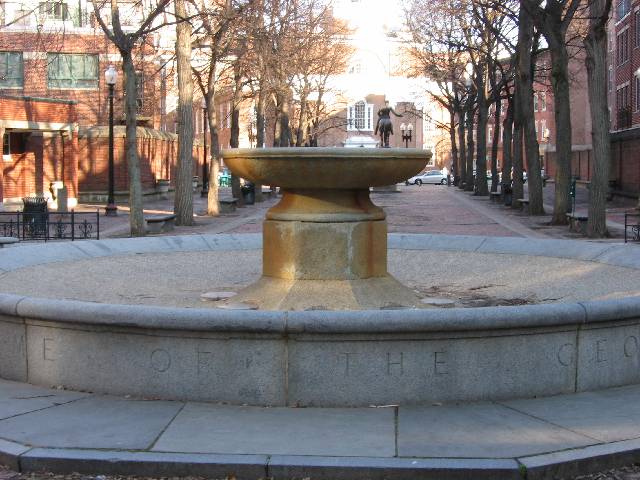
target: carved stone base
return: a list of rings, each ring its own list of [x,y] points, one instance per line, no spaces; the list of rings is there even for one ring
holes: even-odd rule
[[[218,307],[233,309],[250,309],[296,311],[307,310],[366,310],[420,308],[431,308],[424,304],[415,292],[402,284],[390,275],[365,279],[341,280],[315,280],[285,279],[263,276],[258,281],[242,290],[235,296],[227,300],[217,302]]]

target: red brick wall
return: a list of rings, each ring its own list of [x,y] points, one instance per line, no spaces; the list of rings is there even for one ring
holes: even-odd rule
[[[0,51],[36,52],[41,58],[24,58],[24,88],[0,89],[0,93],[72,100],[77,101],[78,122],[84,127],[108,123],[108,88],[104,80],[104,73],[110,64],[115,65],[119,75],[115,88],[114,109],[115,118],[121,121],[123,109],[123,73],[120,65],[101,57],[98,69],[99,87],[95,89],[65,89],[49,88],[47,84],[47,66],[46,53],[117,54],[117,51],[99,29],[94,34],[59,33],[11,32],[0,32]],[[134,53],[135,68],[144,72],[144,107],[142,115],[151,118],[152,125],[157,129],[160,125],[160,75],[155,64],[144,60],[143,54],[153,54],[153,48],[147,44]]]
[[[611,148],[612,164],[610,178],[617,180],[617,187],[623,191],[636,194],[640,194],[640,139],[634,139],[621,142],[612,142]]]
[[[176,172],[177,150],[177,140],[176,136],[160,135],[156,132],[148,132],[152,134],[139,134],[137,140],[143,190],[154,190],[157,179],[169,179],[173,186]],[[81,133],[79,140],[79,153],[78,180],[80,192],[106,191],[108,186],[108,136],[92,136]],[[116,133],[114,140],[114,155],[115,191],[128,191],[129,178],[125,154],[125,139],[122,133]],[[193,150],[194,166],[194,175],[201,176],[202,169],[203,153],[201,146],[195,145]]]

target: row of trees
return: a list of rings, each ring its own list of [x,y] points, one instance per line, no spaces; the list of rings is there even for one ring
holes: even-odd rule
[[[460,188],[482,195],[488,194],[488,183],[484,171],[491,170],[491,190],[496,191],[498,184],[497,158],[500,140],[502,144],[502,183],[512,186],[513,198],[522,198],[524,164],[528,173],[530,214],[544,214],[539,149],[534,121],[534,85],[550,83],[553,91],[556,130],[555,134],[556,156],[555,197],[552,224],[565,224],[569,202],[571,147],[570,82],[569,63],[572,58],[583,59],[587,73],[592,125],[593,163],[589,202],[588,235],[594,238],[607,235],[605,213],[609,158],[609,118],[606,89],[606,26],[611,9],[611,0],[502,0],[456,0],[452,2],[428,2],[413,0],[407,12],[407,23],[411,36],[411,55],[416,75],[425,75],[438,85],[432,98],[448,111],[451,119],[448,125],[454,169]],[[493,138],[486,139],[490,112],[493,117]]]
[[[345,70],[351,51],[347,38],[350,33],[346,25],[335,18],[329,5],[320,0],[154,0],[151,5],[145,1],[144,15],[137,30],[131,31],[121,28],[119,0],[93,0],[94,13],[107,38],[114,44],[122,56],[126,90],[125,97],[127,161],[130,183],[131,235],[144,235],[140,170],[136,146],[136,91],[133,53],[137,46],[155,32],[176,25],[175,65],[177,70],[179,147],[175,202],[176,224],[189,226],[193,221],[191,177],[193,170],[191,150],[194,135],[193,122],[193,106],[194,90],[198,89],[206,104],[210,146],[208,214],[218,215],[218,190],[217,179],[220,163],[219,120],[215,106],[218,96],[231,97],[231,147],[238,147],[241,103],[250,99],[255,106],[256,144],[264,147],[267,117],[276,119],[272,125],[274,146],[314,145],[322,130],[331,126],[331,113],[324,99],[330,92],[329,78]],[[233,178],[232,185],[235,196],[241,199],[238,179]],[[255,186],[259,196],[262,188]]]

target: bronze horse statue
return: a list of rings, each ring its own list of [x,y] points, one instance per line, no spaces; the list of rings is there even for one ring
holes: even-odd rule
[[[385,106],[378,111],[378,119],[375,130],[375,135],[380,134],[380,146],[384,148],[389,148],[389,136],[393,134],[393,125],[390,118],[391,113],[398,117],[402,117],[402,115],[395,112],[393,108],[389,106],[389,101],[385,100]]]

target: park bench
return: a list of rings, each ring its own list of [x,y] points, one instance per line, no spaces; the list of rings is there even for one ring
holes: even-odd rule
[[[490,192],[490,201],[493,202],[500,202],[502,198],[502,194],[503,193],[495,191],[497,192]]]
[[[10,246],[19,242],[19,239],[15,237],[0,236],[0,248],[2,248]]]
[[[146,226],[146,232],[152,234],[170,231],[174,229],[176,214],[165,214],[163,215],[155,215],[145,218]]]
[[[226,199],[220,199],[218,200],[219,206],[219,212],[222,213],[231,213],[235,211],[236,209],[238,200],[235,198],[228,198]]]
[[[567,213],[566,216],[568,220],[569,225],[569,229],[578,233],[586,234],[587,227],[588,217],[587,215],[579,214],[574,212],[572,213]]]
[[[627,244],[628,240],[635,241],[640,241],[640,213],[626,212],[625,215],[625,224],[624,242]],[[632,230],[629,236],[628,234],[628,229]]]
[[[529,199],[527,198],[520,198],[516,200],[517,204],[519,205],[521,210],[524,210],[526,206],[526,210],[528,213],[529,207]]]

